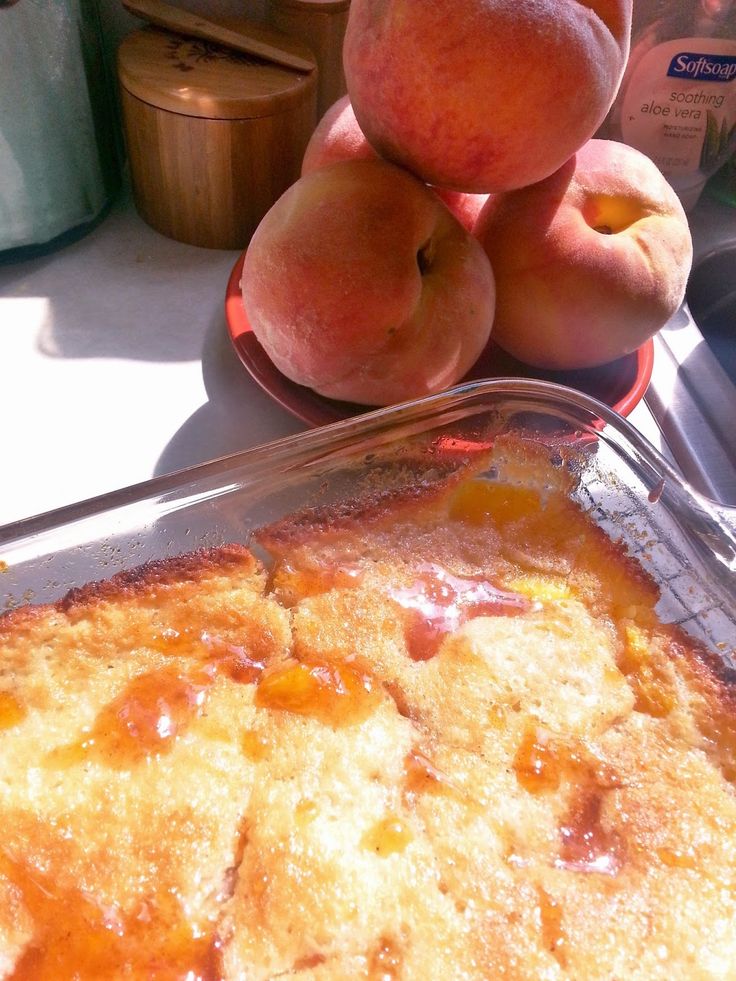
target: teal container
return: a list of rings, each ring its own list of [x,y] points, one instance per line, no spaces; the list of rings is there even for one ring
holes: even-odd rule
[[[7,250],[62,244],[74,233],[83,234],[104,211],[119,186],[120,169],[115,107],[106,71],[97,0],[16,0],[10,5],[0,0],[0,253],[7,258]]]

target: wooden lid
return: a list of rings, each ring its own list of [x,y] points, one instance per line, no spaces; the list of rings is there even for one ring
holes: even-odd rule
[[[302,103],[316,85],[317,72],[302,73],[196,38],[189,38],[151,26],[147,26],[128,35],[121,43],[118,54],[118,72],[121,84],[128,92],[150,105],[184,115],[216,119],[239,119],[264,117],[277,114]],[[284,48],[298,54],[314,64],[314,57],[307,46],[284,35]],[[237,27],[237,19],[232,19],[227,26]],[[268,40],[274,41],[272,30]]]
[[[270,0],[272,8],[286,8],[314,12],[321,12],[328,13],[344,11],[348,9],[350,5],[350,0]]]

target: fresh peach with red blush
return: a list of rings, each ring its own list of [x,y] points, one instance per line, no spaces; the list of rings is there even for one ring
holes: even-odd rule
[[[331,163],[355,159],[377,159],[378,155],[368,142],[358,124],[353,111],[349,96],[345,95],[334,103],[325,113],[319,121],[308,142],[302,162],[301,172],[302,176]]]
[[[650,158],[623,143],[593,139],[552,176],[529,187],[493,196],[480,214],[475,233],[489,257],[496,277],[497,295],[494,340],[512,355],[534,366],[551,369],[585,368],[608,362],[635,350],[663,326],[682,303],[692,261],[692,241],[687,218],[677,195]]]
[[[429,184],[472,193],[484,193],[514,189],[544,179],[560,167],[601,125],[616,95],[628,57],[633,0],[455,0],[352,0],[342,51],[347,87],[357,120],[368,141],[380,155],[407,168]]]
[[[386,405],[439,392],[461,380],[487,344],[493,321],[495,294],[493,271],[484,250],[426,185],[404,170],[381,160],[340,161],[313,171],[294,183],[267,213],[254,234],[245,258],[242,279],[243,303],[254,334],[278,369],[293,381],[334,399],[373,405]]]

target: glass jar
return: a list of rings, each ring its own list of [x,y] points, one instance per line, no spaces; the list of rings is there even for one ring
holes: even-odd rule
[[[93,0],[8,0],[0,4],[0,62],[3,80],[0,89],[0,251],[5,259],[14,258],[17,249],[49,247],[65,242],[64,234],[84,232],[102,213],[120,183],[114,104],[106,77],[97,2]]]

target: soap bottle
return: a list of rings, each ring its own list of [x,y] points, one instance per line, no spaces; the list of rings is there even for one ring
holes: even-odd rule
[[[630,56],[618,94],[604,126],[598,135],[621,141],[639,149],[652,159],[674,187],[687,211],[694,207],[707,180],[728,158],[736,146],[736,0],[661,0],[635,11],[635,24]]]

